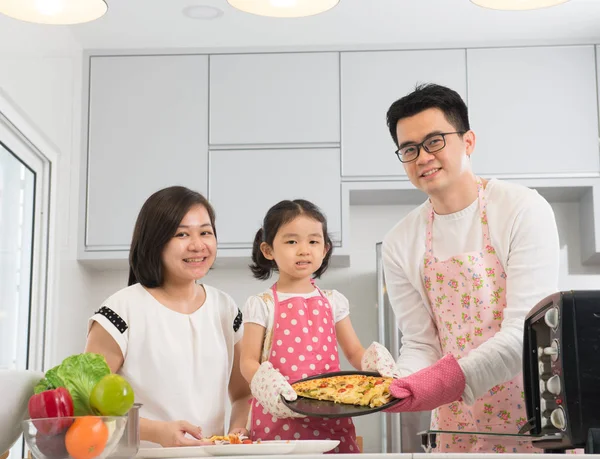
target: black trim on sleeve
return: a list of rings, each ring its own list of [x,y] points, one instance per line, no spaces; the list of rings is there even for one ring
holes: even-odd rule
[[[237,332],[241,326],[243,320],[243,316],[241,311],[238,308],[238,313],[234,320],[233,324],[233,328],[234,332]]]
[[[116,313],[111,309],[105,306],[101,307],[96,313],[104,316],[119,330],[122,335],[128,328],[128,326],[124,320]]]

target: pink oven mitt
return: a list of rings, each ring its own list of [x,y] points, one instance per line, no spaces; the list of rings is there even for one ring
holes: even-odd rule
[[[281,419],[295,417],[306,417],[306,416],[293,412],[285,405],[281,399],[281,394],[289,401],[297,400],[297,394],[281,373],[273,367],[271,363],[267,361],[262,363],[252,379],[251,384],[251,392],[255,399],[272,415]]]
[[[376,371],[382,376],[387,377],[398,378],[400,374],[396,366],[396,362],[390,353],[387,348],[377,342],[373,342],[367,349],[364,354],[361,361],[361,369],[364,371]]]
[[[466,383],[464,374],[456,359],[451,355],[446,355],[436,363],[407,377],[394,380],[390,385],[390,393],[401,401],[386,411],[391,412],[406,412],[429,411],[446,404],[459,400],[464,392]]]

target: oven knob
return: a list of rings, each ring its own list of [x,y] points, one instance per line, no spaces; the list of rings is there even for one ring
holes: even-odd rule
[[[558,408],[551,412],[550,420],[553,426],[561,430],[565,430],[566,426],[566,417],[563,409],[562,408]]]
[[[552,346],[546,347],[543,351],[544,355],[549,355],[554,362],[558,360],[559,350],[559,348],[557,340],[554,340],[551,345]]]
[[[555,395],[559,395],[561,392],[561,384],[560,377],[556,375],[553,375],[546,383],[546,387],[549,392]]]
[[[545,322],[549,327],[554,329],[558,327],[559,323],[559,312],[558,308],[554,307],[547,311],[544,317],[545,321]]]

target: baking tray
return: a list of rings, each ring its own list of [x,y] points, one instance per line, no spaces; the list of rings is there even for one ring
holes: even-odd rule
[[[295,401],[288,401],[282,395],[282,399],[285,405],[294,412],[308,416],[317,417],[332,418],[353,417],[365,415],[388,409],[401,401],[401,399],[395,399],[388,403],[379,407],[361,406],[337,403],[330,401],[325,401],[306,398],[299,396]],[[359,371],[340,371],[316,375],[296,381],[297,382],[302,382],[315,379],[351,375],[362,375],[380,377],[382,376],[377,372]]]

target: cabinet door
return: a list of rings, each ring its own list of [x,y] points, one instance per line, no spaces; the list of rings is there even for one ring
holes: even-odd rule
[[[210,57],[210,145],[290,144],[313,143],[339,143],[340,138],[339,109],[339,55],[335,53],[292,53],[282,54],[219,55]]]
[[[210,166],[209,195],[211,203],[215,206],[217,217],[216,223],[220,247],[242,248],[250,247],[268,209],[281,200],[302,198],[310,201],[321,208],[328,220],[328,230],[334,242],[340,242],[341,226],[341,189],[339,169],[340,149],[275,149],[271,150],[252,150],[210,151]]]
[[[341,62],[342,88],[342,176],[347,177],[363,176],[386,177],[405,176],[403,167],[394,153],[396,147],[389,132],[386,122],[386,113],[393,102],[411,92],[418,83],[435,83],[450,87],[455,90],[462,96],[466,96],[465,50],[448,50],[446,51],[404,51],[350,52],[342,53]]]
[[[469,108],[472,128],[477,135],[476,151],[473,156],[473,164],[475,172],[486,175],[514,175],[565,174],[599,172],[598,143],[598,119],[594,46],[566,46],[562,47],[545,47],[468,50]]]
[[[136,217],[143,203],[154,192],[170,185],[182,185],[203,193],[207,191],[208,62],[206,56],[142,56],[138,57],[95,57],[91,58],[90,79],[87,178],[86,238],[85,245],[87,250],[128,250]]]

